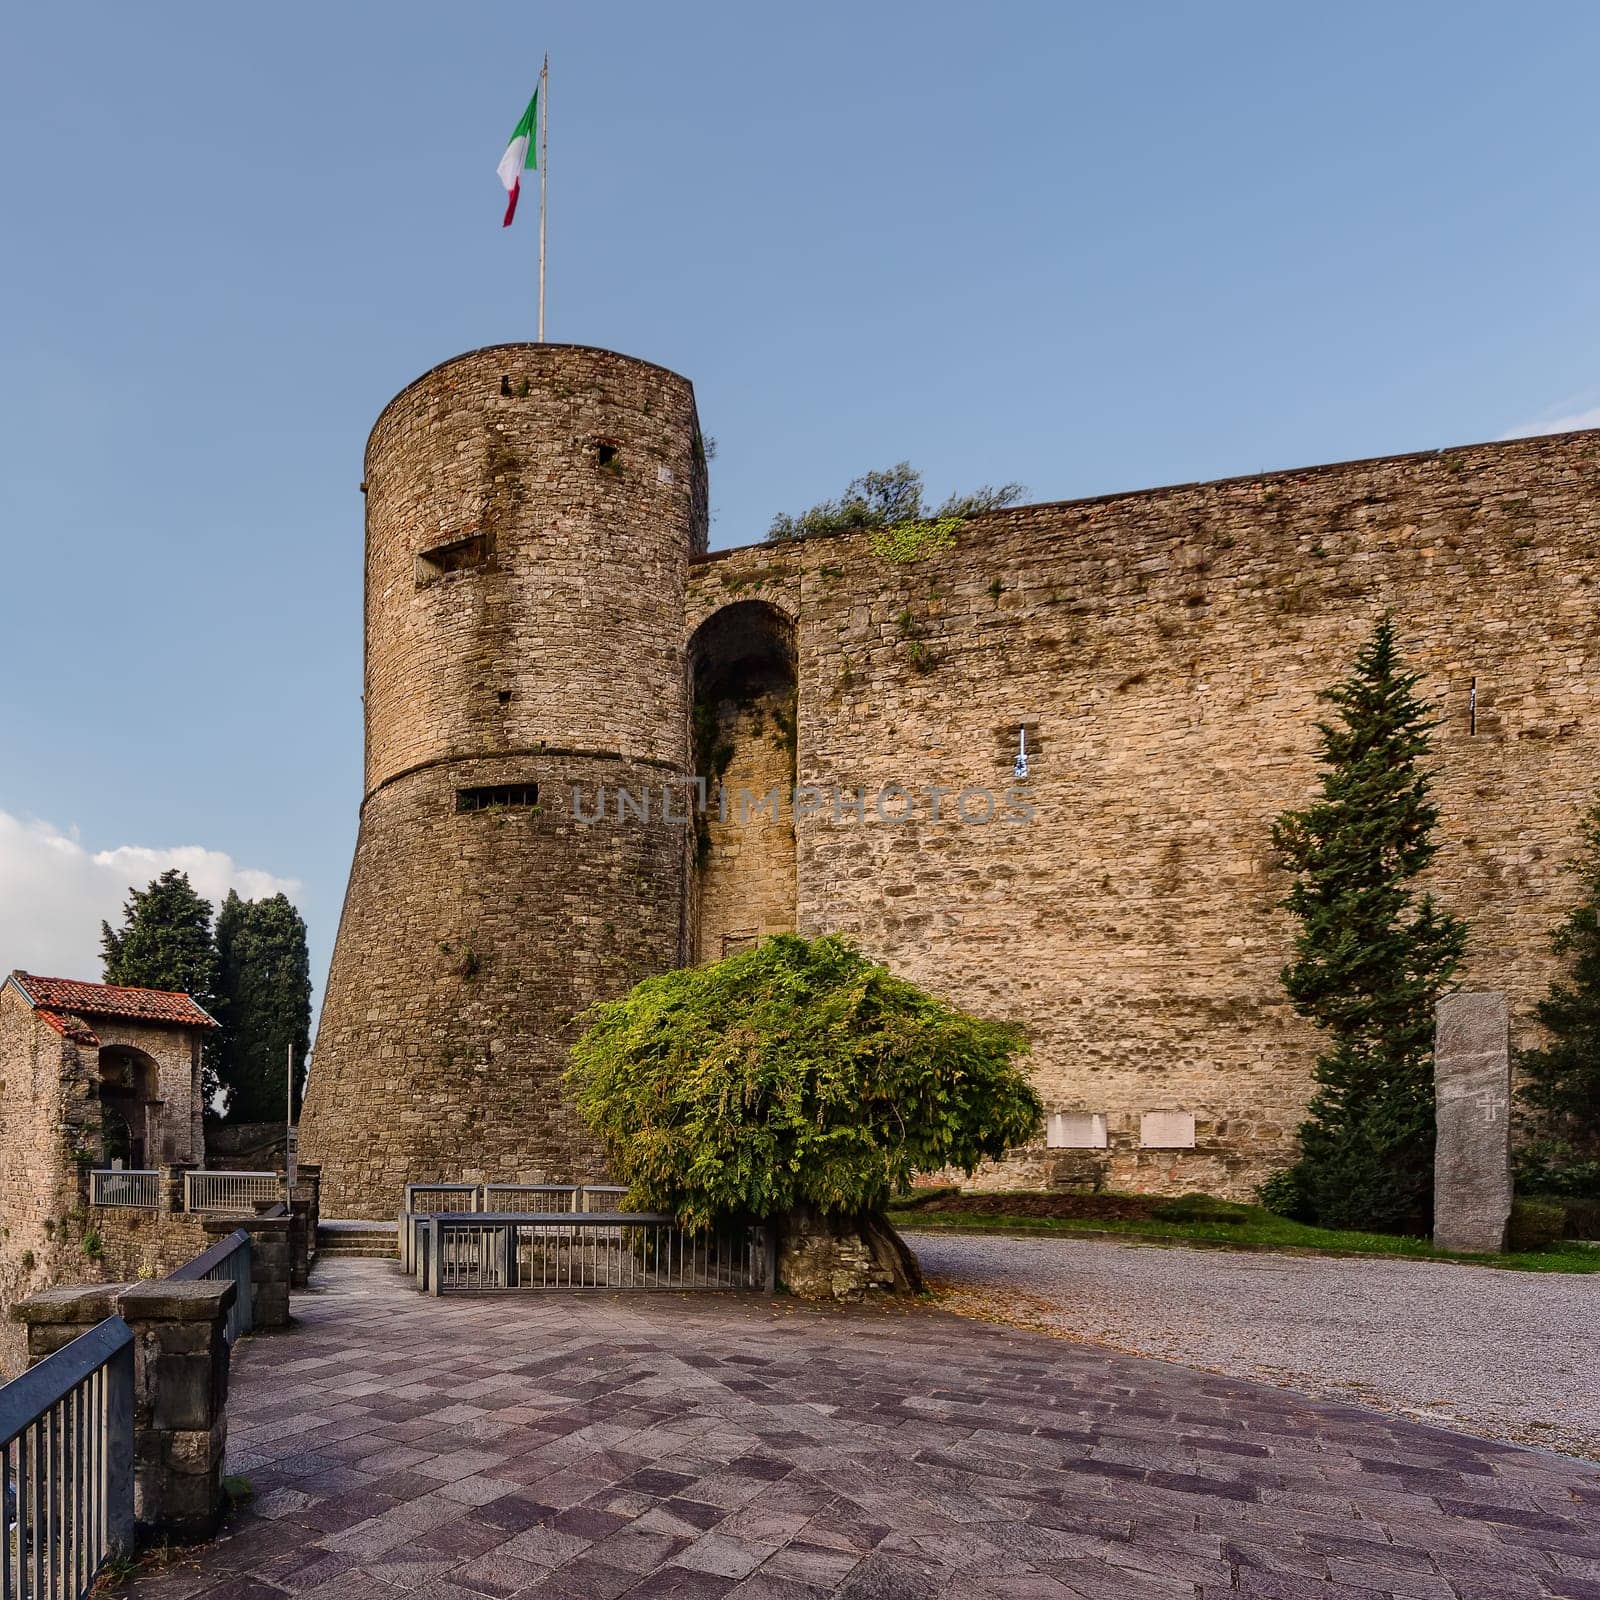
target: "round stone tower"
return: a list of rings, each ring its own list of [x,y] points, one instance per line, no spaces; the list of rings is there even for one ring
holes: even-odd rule
[[[366,450],[365,779],[359,835],[326,991],[302,1122],[302,1158],[322,1162],[325,1214],[390,1217],[406,1181],[596,1178],[600,1158],[559,1087],[577,1013],[688,959],[687,882],[691,859],[688,723],[682,634],[687,563],[707,542],[705,457],[690,383],[666,370],[609,352],[574,346],[514,343],[446,361],[404,389],[379,416]]]

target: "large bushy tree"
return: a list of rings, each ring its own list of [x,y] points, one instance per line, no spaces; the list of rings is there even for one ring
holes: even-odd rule
[[[284,1119],[289,1050],[293,1048],[296,1114],[301,1097],[310,1030],[311,988],[305,923],[284,894],[247,902],[230,889],[217,916],[218,989],[222,1026],[215,1057],[217,1077],[227,1094],[226,1119],[231,1122],[275,1122]]]
[[[938,506],[926,508],[922,475],[907,462],[901,462],[886,470],[868,472],[851,481],[839,499],[822,501],[797,516],[782,513],[775,517],[765,537],[771,542],[786,542],[806,537],[864,529],[882,529],[926,519],[965,518],[1013,504],[1025,491],[1021,485],[983,486],[966,494],[954,493]]]
[[[109,984],[186,992],[209,1010],[215,1003],[216,955],[211,928],[212,904],[194,891],[186,872],[169,868],[142,890],[130,888],[120,929],[102,921],[103,980]]]
[[[1545,1043],[1519,1055],[1519,1096],[1532,1141],[1519,1164],[1519,1187],[1577,1191],[1600,1190],[1600,803],[1586,813],[1581,824],[1582,843],[1575,869],[1580,884],[1578,902],[1552,936],[1553,950],[1566,964],[1566,974],[1554,981],[1534,1013],[1545,1031]]]
[[[1020,1029],[967,1014],[874,963],[842,938],[781,935],[721,962],[646,979],[623,998],[590,1011],[566,1078],[579,1111],[604,1142],[613,1171],[638,1205],[674,1212],[687,1227],[733,1218],[779,1218],[809,1212],[878,1230],[886,1202],[919,1172],[956,1167],[967,1173],[1033,1135],[1040,1121],[1040,1102],[1014,1062],[1029,1046]]]
[[[1421,676],[1402,667],[1393,619],[1385,615],[1357,657],[1349,677],[1321,695],[1333,714],[1318,724],[1323,774],[1319,799],[1305,809],[1283,813],[1273,825],[1273,844],[1295,879],[1284,904],[1299,921],[1293,959],[1281,976],[1295,1009],[1325,1031],[1328,1042],[1315,1067],[1316,1090],[1300,1130],[1302,1153],[1297,1165],[1263,1189],[1268,1204],[1324,1225],[1382,1231],[1424,1231],[1430,1226],[1434,1137],[1433,1044],[1435,1003],[1452,983],[1466,946],[1467,928],[1414,882],[1434,857],[1437,809],[1430,800],[1430,776],[1425,766],[1435,709],[1416,693]]]

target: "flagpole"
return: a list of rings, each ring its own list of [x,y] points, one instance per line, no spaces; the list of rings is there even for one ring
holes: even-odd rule
[[[538,290],[538,342],[545,342],[546,213],[547,185],[548,67],[548,53],[546,53],[540,79],[540,119],[539,140],[540,204]]]

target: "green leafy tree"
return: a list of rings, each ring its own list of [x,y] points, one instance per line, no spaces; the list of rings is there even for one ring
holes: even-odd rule
[[[1519,1054],[1519,1091],[1525,1131],[1533,1136],[1519,1159],[1519,1188],[1577,1193],[1600,1190],[1600,803],[1586,813],[1580,826],[1582,842],[1576,866],[1580,889],[1578,902],[1552,936],[1553,951],[1568,965],[1566,975],[1554,981],[1534,1012],[1546,1035],[1543,1046]]]
[[[218,985],[223,1025],[216,1052],[216,1070],[220,1085],[227,1093],[226,1120],[233,1122],[272,1122],[284,1119],[289,1049],[294,1053],[296,1114],[303,1091],[305,1062],[309,1047],[311,987],[305,923],[296,909],[283,894],[247,902],[230,889],[217,918]]]
[[[1269,1206],[1329,1226],[1384,1231],[1424,1231],[1430,1226],[1434,1137],[1433,1044],[1435,1003],[1452,983],[1466,946],[1467,927],[1413,885],[1436,853],[1437,808],[1429,801],[1430,777],[1424,767],[1435,709],[1416,695],[1420,675],[1402,669],[1392,617],[1385,616],[1359,653],[1349,678],[1321,694],[1335,714],[1320,723],[1321,798],[1304,810],[1286,812],[1273,824],[1273,845],[1296,878],[1284,904],[1300,922],[1292,959],[1281,978],[1295,1009],[1325,1031],[1329,1041],[1315,1068],[1316,1090],[1300,1131],[1302,1158],[1262,1191]]]
[[[186,872],[168,868],[142,891],[130,887],[119,930],[102,921],[103,979],[106,983],[189,993],[215,1017],[221,1008],[216,991],[216,950],[211,927],[212,904],[194,891]],[[202,1098],[211,1105],[217,1089],[215,1062],[216,1038],[207,1038],[202,1061]]]
[[[169,868],[142,890],[130,888],[119,930],[102,921],[103,980],[109,984],[186,992],[209,1010],[215,1003],[216,953],[211,928],[212,905],[194,891],[186,872]]]
[[[823,501],[797,516],[776,515],[766,535],[767,541],[780,543],[813,536],[867,529],[882,529],[925,520],[963,519],[1013,504],[1026,492],[1021,485],[983,486],[966,494],[956,493],[931,510],[924,506],[922,475],[905,461],[886,470],[868,472],[851,481],[840,499]]]
[[[968,1172],[1034,1135],[1041,1116],[1040,1102],[1013,1060],[1029,1048],[1020,1029],[970,1016],[874,963],[841,938],[781,935],[720,962],[645,979],[623,998],[591,1009],[566,1079],[580,1114],[602,1139],[614,1172],[638,1205],[674,1212],[687,1227],[727,1218],[780,1218],[803,1211],[850,1220],[873,1237],[890,1196],[908,1187],[914,1173],[952,1167]]]

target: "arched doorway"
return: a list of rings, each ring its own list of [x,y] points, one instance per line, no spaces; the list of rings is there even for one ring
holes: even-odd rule
[[[128,1046],[104,1046],[99,1053],[98,1094],[102,1111],[102,1131],[108,1165],[121,1161],[126,1168],[142,1169],[161,1159],[161,1114],[164,1102],[160,1099],[157,1063],[144,1052]]]
[[[693,913],[693,959],[704,963],[747,948],[773,932],[795,930],[796,866],[792,805],[797,743],[796,647],[794,622],[773,604],[755,600],[735,602],[710,615],[695,632],[689,644],[694,768],[708,780],[708,807],[697,833]]]

